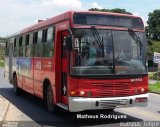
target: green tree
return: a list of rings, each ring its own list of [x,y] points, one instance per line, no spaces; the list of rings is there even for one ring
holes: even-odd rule
[[[0,43],[5,43],[6,38],[4,38],[0,37]]]
[[[132,15],[132,13],[125,10],[125,9],[116,8],[114,9],[109,10],[112,12],[119,13],[120,13]]]
[[[154,52],[160,52],[160,42],[159,41],[149,40],[150,42],[148,49],[148,55],[153,55]]]
[[[145,30],[148,43],[149,48],[152,44],[151,36],[149,30],[149,26],[145,26]]]
[[[160,40],[160,9],[157,9],[152,12],[150,12],[148,16],[149,16],[148,21],[147,22],[149,26],[148,29],[149,33],[152,39],[153,38],[155,40]]]
[[[132,15],[132,13],[127,11],[124,9],[117,8],[113,9],[100,9],[96,8],[92,8],[88,10],[91,11],[96,11],[107,12],[111,12],[120,13]]]
[[[150,38],[149,26],[145,26],[145,30],[147,38]]]

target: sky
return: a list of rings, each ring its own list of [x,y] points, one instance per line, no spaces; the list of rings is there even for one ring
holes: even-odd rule
[[[147,25],[147,21],[149,12],[153,12],[153,10],[158,9],[160,9],[160,0],[0,0],[1,5],[0,10],[0,37],[5,37],[31,25],[35,24],[39,19],[43,20],[52,17],[70,10],[87,10],[91,8],[96,8],[103,9],[101,8],[107,9],[120,8],[125,9],[133,14],[141,17],[144,21],[145,25]]]

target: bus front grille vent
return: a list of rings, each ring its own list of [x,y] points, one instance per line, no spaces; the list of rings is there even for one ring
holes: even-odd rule
[[[124,99],[120,99],[122,100],[101,100],[100,102],[100,106],[107,109],[108,108],[122,107],[126,106],[128,102],[128,100]]]
[[[131,90],[129,86],[129,83],[127,82],[121,82],[117,83],[113,82],[114,83],[92,83],[92,87],[93,85],[96,90],[98,96],[99,95],[101,97],[114,97],[127,96],[131,95],[131,91],[130,93]]]

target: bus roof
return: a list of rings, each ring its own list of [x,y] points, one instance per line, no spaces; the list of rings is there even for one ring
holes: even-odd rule
[[[135,16],[133,15],[120,13],[108,12],[92,11],[73,11],[73,13],[78,13],[91,14],[99,14],[108,15],[112,15],[123,16],[130,17],[141,18],[139,16]]]
[[[11,35],[10,37],[19,35],[33,31],[34,31],[38,29],[43,28],[43,27],[51,25],[65,20],[70,19],[70,18],[74,13],[85,14],[96,14],[111,15],[120,16],[129,17],[136,18],[140,18],[140,17],[132,15],[119,13],[107,12],[90,11],[89,11],[70,11],[66,12],[62,14],[55,16],[46,20],[40,22],[24,29],[19,32],[16,33]]]

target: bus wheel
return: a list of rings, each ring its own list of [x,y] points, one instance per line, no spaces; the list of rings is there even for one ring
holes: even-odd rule
[[[47,108],[49,112],[54,113],[56,112],[56,107],[53,101],[53,91],[51,86],[50,84],[47,88],[46,95],[46,102]]]
[[[13,84],[14,92],[16,95],[20,95],[21,91],[21,90],[22,89],[18,88],[17,83],[17,76],[15,74],[13,77]]]

